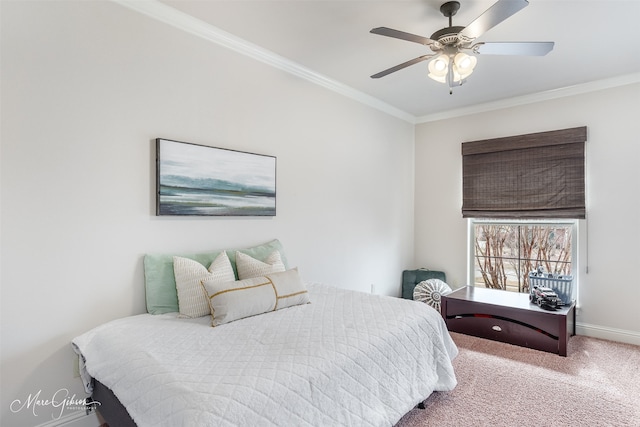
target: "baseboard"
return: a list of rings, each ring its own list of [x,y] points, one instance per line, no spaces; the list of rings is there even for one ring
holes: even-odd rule
[[[577,322],[576,323],[576,331],[577,335],[582,335],[602,339],[636,345],[640,345],[640,332],[605,327]]]
[[[83,411],[79,410],[62,416],[58,419],[39,424],[34,427],[98,427],[102,424],[94,410],[88,415]]]

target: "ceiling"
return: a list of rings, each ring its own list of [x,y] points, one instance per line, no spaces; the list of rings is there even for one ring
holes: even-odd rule
[[[223,1],[219,0],[161,0],[162,4],[187,14],[288,60],[317,75],[390,106],[414,120],[452,110],[457,110],[600,81],[640,80],[640,50],[638,46],[636,25],[640,24],[640,0],[529,0],[529,5],[481,36],[477,41],[555,41],[555,49],[543,57],[480,55],[474,73],[463,86],[455,87],[450,95],[447,86],[427,78],[427,60],[379,79],[371,79],[370,75],[429,52],[429,48],[419,44],[369,33],[371,28],[383,26],[427,37],[437,30],[448,26],[448,21],[438,9],[445,0],[412,0],[376,1],[354,0]],[[460,0],[461,8],[453,18],[453,25],[465,26],[494,4],[495,0]]]

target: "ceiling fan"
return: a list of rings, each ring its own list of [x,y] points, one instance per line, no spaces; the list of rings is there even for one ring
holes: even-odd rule
[[[467,51],[473,54],[492,55],[520,55],[543,56],[550,52],[554,46],[554,42],[473,42],[479,37],[492,28],[513,15],[528,5],[528,0],[499,0],[466,27],[452,25],[452,18],[460,8],[460,3],[456,1],[449,1],[441,5],[440,10],[445,17],[449,18],[449,26],[435,32],[428,38],[385,27],[373,28],[370,32],[376,34],[418,43],[428,46],[433,53],[423,55],[375,74],[371,78],[379,78],[426,60],[432,59],[428,66],[429,72],[428,76],[436,81],[448,84],[451,94],[453,85],[462,85],[472,73],[477,62],[477,58],[464,52]]]

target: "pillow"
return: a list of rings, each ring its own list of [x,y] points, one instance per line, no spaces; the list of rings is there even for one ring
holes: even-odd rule
[[[423,302],[429,305],[439,311],[441,310],[441,297],[453,291],[446,283],[438,279],[428,279],[417,284],[414,290],[413,298],[414,300]]]
[[[260,277],[256,277],[233,282],[221,283],[209,278],[202,280],[201,284],[208,298],[212,317],[211,326],[216,326],[236,320],[269,312],[296,305],[309,303],[308,293],[296,269]]]
[[[279,251],[275,250],[269,254],[263,262],[241,252],[236,252],[236,263],[238,274],[238,278],[241,280],[263,276],[270,273],[281,272],[286,270],[285,266],[282,261]]]
[[[276,294],[276,310],[298,305],[306,304],[310,302],[308,292],[296,268],[291,270],[269,274],[265,276],[273,283]]]
[[[178,256],[195,260],[204,265],[209,265],[223,250],[213,251],[214,252],[191,254],[145,254],[144,259],[144,267],[146,302],[147,310],[150,314],[161,314],[179,311],[177,293],[173,265],[173,256]],[[227,253],[235,272],[235,252],[240,251],[262,261],[274,250],[279,250],[284,266],[288,265],[282,244],[276,239],[269,242],[253,247],[241,249],[228,249]]]
[[[210,314],[210,308],[206,296],[202,291],[202,287],[200,283],[203,279],[210,279],[216,282],[227,282],[235,280],[235,275],[229,259],[225,251],[223,251],[214,260],[208,269],[198,262],[190,259],[177,256],[173,257],[173,262],[177,293],[180,317],[186,317],[195,318],[205,316]]]

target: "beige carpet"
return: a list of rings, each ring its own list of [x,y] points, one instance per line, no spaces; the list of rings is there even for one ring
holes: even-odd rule
[[[566,357],[459,334],[451,333],[461,353],[454,361],[458,384],[452,392],[435,392],[425,403],[426,409],[413,409],[395,427],[435,427],[490,426],[494,427],[559,426],[635,426],[640,427],[640,347],[579,336],[571,336]]]

